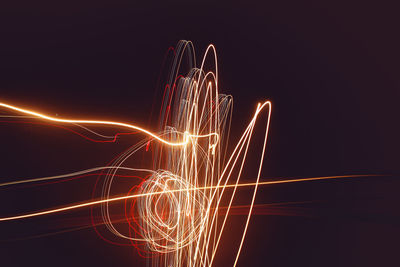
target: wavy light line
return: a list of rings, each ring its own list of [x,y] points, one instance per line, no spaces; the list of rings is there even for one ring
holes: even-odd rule
[[[92,124],[109,125],[132,129],[139,131],[154,138],[162,143],[166,144],[170,146],[184,146],[188,144],[191,137],[196,138],[204,138],[212,136],[216,136],[216,140],[213,146],[217,145],[218,139],[218,134],[214,133],[210,133],[202,135],[196,135],[187,133],[189,132],[184,132],[184,142],[171,142],[159,137],[159,136],[152,132],[141,127],[131,124],[119,122],[112,121],[92,120],[85,120],[65,119],[57,118],[50,116],[34,111],[22,108],[12,105],[0,102],[0,107],[1,107],[36,117],[47,120],[61,123],[80,124]]]

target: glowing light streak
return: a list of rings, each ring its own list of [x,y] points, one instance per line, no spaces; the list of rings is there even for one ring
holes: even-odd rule
[[[45,211],[38,212],[16,216],[0,218],[0,221],[9,221],[14,220],[23,219],[51,214],[71,210],[92,206],[98,205],[104,203],[120,201],[128,199],[144,197],[149,196],[159,195],[169,193],[186,192],[190,191],[205,190],[223,188],[248,187],[252,187],[258,185],[270,185],[303,182],[315,181],[322,180],[328,180],[348,178],[357,178],[379,176],[381,175],[344,175],[342,176],[329,176],[321,177],[303,178],[295,179],[279,180],[259,182],[236,184],[231,184],[215,186],[208,186],[192,188],[188,188],[176,190],[167,190],[156,192],[137,194],[106,199],[88,202],[83,203]],[[47,180],[50,178],[46,177],[45,179]],[[83,173],[84,171],[80,172],[75,173]]]
[[[61,123],[80,124],[87,124],[108,125],[117,126],[136,130],[148,135],[161,142],[162,143],[172,146],[184,146],[188,144],[191,137],[196,138],[204,138],[212,136],[216,136],[216,142],[212,145],[213,147],[217,144],[218,140],[218,134],[214,133],[211,133],[203,135],[199,135],[189,134],[188,132],[184,132],[184,142],[171,142],[159,137],[159,136],[150,131],[138,126],[126,123],[110,121],[94,120],[86,120],[64,119],[52,117],[35,111],[21,108],[16,106],[0,102],[0,107],[1,107],[22,113],[30,115],[36,117],[47,120]]]

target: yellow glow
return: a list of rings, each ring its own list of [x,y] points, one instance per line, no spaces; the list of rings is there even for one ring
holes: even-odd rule
[[[57,118],[53,117],[34,111],[18,107],[8,104],[0,102],[0,107],[6,108],[15,111],[43,119],[47,120],[61,123],[80,124],[87,124],[108,125],[117,126],[131,129],[136,130],[148,135],[161,142],[168,145],[173,146],[184,146],[188,144],[191,137],[194,138],[203,138],[212,136],[216,136],[216,142],[211,146],[213,147],[217,145],[218,139],[218,134],[214,133],[211,133],[203,135],[194,135],[187,133],[189,132],[184,132],[183,142],[171,142],[161,138],[152,132],[141,127],[134,125],[126,123],[116,122],[112,121],[92,120],[87,120],[65,119]]]

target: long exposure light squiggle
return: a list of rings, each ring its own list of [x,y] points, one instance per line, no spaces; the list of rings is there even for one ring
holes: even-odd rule
[[[11,221],[58,213],[88,207],[100,206],[102,223],[93,223],[94,228],[99,225],[103,225],[116,237],[129,242],[155,266],[212,266],[214,263],[236,194],[239,188],[249,188],[253,189],[245,223],[239,236],[238,246],[233,265],[237,265],[251,217],[258,187],[266,185],[346,178],[366,177],[362,175],[355,175],[260,181],[267,144],[271,115],[271,101],[266,101],[258,104],[254,114],[238,141],[232,148],[228,147],[233,104],[232,96],[219,93],[218,85],[217,53],[213,45],[208,46],[199,67],[197,66],[193,44],[189,41],[181,41],[177,45],[173,62],[161,105],[158,131],[151,131],[133,124],[112,121],[56,118],[39,112],[0,102],[0,107],[9,111],[21,113],[32,118],[64,124],[78,126],[99,137],[116,139],[117,134],[112,137],[101,134],[87,127],[94,126],[109,126],[134,130],[144,134],[145,138],[111,161],[109,165],[72,173],[32,179],[26,179],[1,183],[0,187],[29,183],[58,180],[101,170],[102,185],[100,198],[56,208],[14,216],[0,217],[0,221]],[[136,173],[142,178],[140,183],[135,185],[118,195],[114,194],[116,178],[123,171]],[[152,144],[152,158],[148,165],[135,167],[128,160],[141,151],[148,148]],[[111,204],[122,203],[125,211],[125,228],[115,224],[121,220],[114,219]],[[254,181],[244,183],[240,180],[248,165],[246,158],[250,152],[253,157]],[[262,137],[262,145],[252,146],[254,132],[260,130],[254,126],[258,120],[263,120],[265,124],[261,131]],[[185,55],[188,60],[187,70],[184,70],[182,60]],[[209,71],[206,67],[209,59],[213,67]],[[93,193],[97,190],[97,181]],[[223,205],[224,212],[219,211]]]

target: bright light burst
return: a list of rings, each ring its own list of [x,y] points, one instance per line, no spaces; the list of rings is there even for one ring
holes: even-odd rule
[[[38,182],[61,179],[89,173],[100,170],[105,173],[102,189],[101,198],[68,206],[20,215],[0,218],[0,221],[10,221],[99,205],[103,222],[111,233],[132,243],[142,255],[150,258],[152,265],[171,266],[212,266],[219,248],[221,239],[226,229],[228,216],[238,188],[243,187],[252,187],[252,194],[246,220],[242,229],[234,263],[236,265],[244,242],[259,184],[283,183],[336,178],[341,177],[326,177],[260,182],[260,178],[266,147],[271,115],[271,103],[268,101],[258,104],[254,114],[238,141],[228,153],[229,134],[233,103],[232,96],[221,94],[218,88],[218,75],[216,50],[213,45],[208,46],[200,64],[197,66],[193,45],[188,41],[180,41],[176,49],[172,69],[161,107],[159,131],[153,132],[133,124],[112,121],[73,119],[63,119],[0,102],[0,107],[38,119],[64,124],[75,124],[99,136],[106,137],[86,127],[106,125],[138,131],[144,135],[145,139],[133,146],[113,161],[110,165],[63,175],[2,183],[0,187],[9,186],[16,184]],[[252,154],[252,160],[257,162],[256,176],[252,182],[242,183],[241,179],[256,123],[263,113],[264,117],[263,122],[263,138],[257,155]],[[127,190],[124,195],[114,195],[115,180],[120,172],[128,172],[144,178],[142,182]],[[128,159],[140,151],[147,150],[150,144],[154,153],[150,168],[129,165]],[[124,203],[125,217],[125,227],[116,224],[112,214],[112,203]],[[190,71],[184,76],[180,75],[183,56],[188,55]],[[226,207],[222,214],[219,209],[223,203]],[[110,138],[116,139],[117,135]]]

